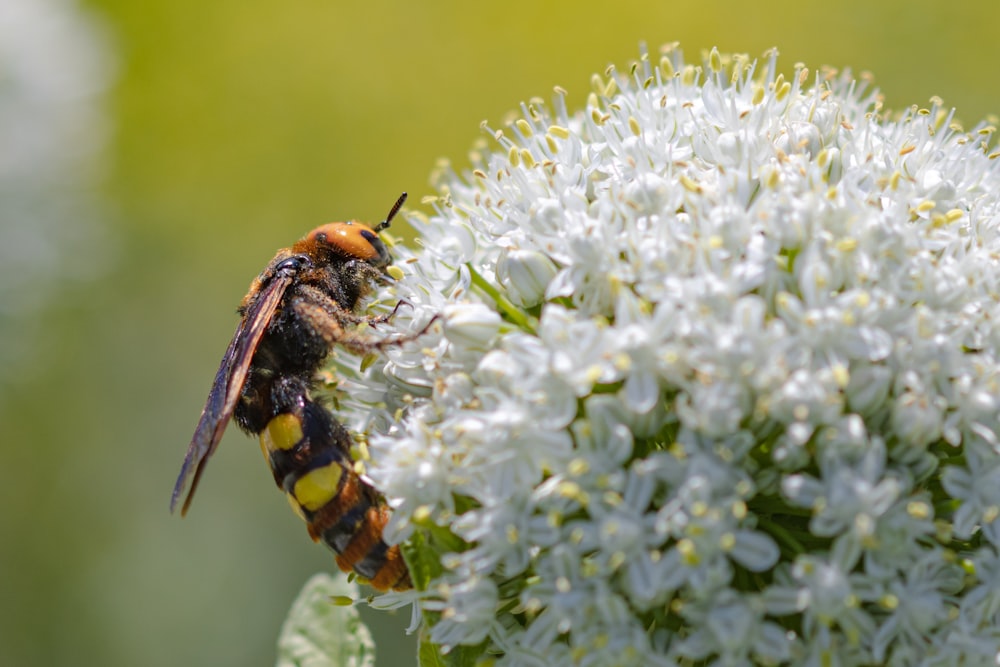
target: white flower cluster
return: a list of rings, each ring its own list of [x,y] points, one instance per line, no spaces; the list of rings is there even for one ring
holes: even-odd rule
[[[623,71],[596,77],[584,111],[569,113],[560,89],[551,108],[535,100],[475,158],[474,172],[442,175],[435,215],[418,225],[423,248],[413,256],[398,248],[405,277],[383,298],[408,300],[416,324],[440,313],[443,325],[354,380],[344,404],[358,430],[374,424],[370,477],[395,502],[389,540],[445,531],[456,537],[420,600],[433,642],[447,649],[475,644],[502,665],[997,665],[1000,642],[1000,173],[990,149],[991,126],[963,133],[938,102],[888,118],[868,84],[829,70],[779,75],[773,52],[761,62],[712,52],[696,67],[671,46]]]

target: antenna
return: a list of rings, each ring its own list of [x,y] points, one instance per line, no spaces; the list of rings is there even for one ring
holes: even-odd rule
[[[391,221],[399,211],[407,199],[407,193],[403,192],[392,207],[385,219],[373,229],[377,233],[389,227]]]

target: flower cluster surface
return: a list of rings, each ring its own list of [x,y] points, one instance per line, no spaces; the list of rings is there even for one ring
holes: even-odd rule
[[[415,326],[438,314],[442,326],[357,375],[347,383],[342,406],[356,431],[371,431],[369,477],[395,504],[387,539],[417,539],[437,560],[416,597],[427,621],[427,640],[446,651],[469,647],[500,665],[996,665],[1000,641],[1000,179],[987,124],[962,132],[939,102],[889,117],[867,81],[829,70],[778,73],[774,52],[759,61],[712,52],[697,66],[670,47],[594,79],[584,110],[570,113],[561,88],[550,105],[536,100],[473,154],[474,168],[460,176],[444,166],[432,217],[416,221],[423,247],[414,254],[398,248],[403,277],[383,298],[407,300]]]

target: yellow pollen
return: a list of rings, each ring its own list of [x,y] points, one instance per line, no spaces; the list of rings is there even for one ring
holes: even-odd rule
[[[514,167],[518,167],[520,163],[520,158],[518,150],[516,147],[513,146],[509,149],[508,156],[510,164]]]
[[[569,130],[565,127],[556,125],[549,126],[548,133],[560,139],[565,139],[569,138],[570,134]]]
[[[580,476],[586,474],[590,469],[589,462],[583,458],[576,458],[570,461],[567,468],[570,475],[575,476]]]
[[[673,65],[669,58],[664,55],[660,60],[660,69],[665,79],[666,78],[671,78],[674,76],[675,72]]]
[[[838,387],[842,389],[846,387],[848,384],[850,377],[848,368],[843,363],[836,363],[831,368],[834,380]]]
[[[695,544],[685,537],[677,542],[677,549],[685,563],[689,565],[696,565],[700,560],[697,554]]]
[[[604,83],[602,79],[599,74],[596,73],[591,76],[591,84],[593,92],[599,95],[603,95],[605,88]]]
[[[559,484],[558,489],[560,495],[569,498],[574,498],[578,496],[581,490],[579,485],[574,482],[565,481]]]
[[[779,171],[776,169],[770,169],[767,174],[765,182],[768,188],[772,189],[776,188],[779,184],[781,179]]]
[[[717,47],[713,47],[710,53],[709,60],[709,67],[713,73],[719,73],[722,69],[722,60]]]
[[[912,517],[918,519],[926,519],[930,517],[931,513],[929,505],[925,502],[921,501],[910,501],[906,507],[907,513]]]
[[[848,237],[839,240],[836,244],[837,251],[838,250],[845,253],[854,251],[858,246],[858,240],[854,238]]]
[[[613,362],[616,369],[623,372],[626,372],[630,370],[632,366],[632,361],[628,354],[622,352],[615,355]]]
[[[687,86],[694,85],[698,78],[699,73],[699,69],[692,65],[686,65],[681,74],[682,83]]]
[[[693,193],[700,193],[702,190],[700,186],[693,180],[689,177],[685,175],[681,175],[679,180],[682,186],[687,190]]]
[[[790,82],[783,82],[781,86],[777,88],[775,93],[775,97],[778,102],[783,101],[787,97],[790,92],[792,86]]]

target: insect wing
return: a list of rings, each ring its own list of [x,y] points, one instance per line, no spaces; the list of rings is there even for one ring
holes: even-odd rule
[[[260,295],[243,317],[223,358],[186,455],[172,494],[170,507],[172,513],[190,478],[190,488],[181,509],[182,517],[186,514],[208,460],[216,449],[231,418],[246,379],[251,362],[259,344],[292,279],[289,275],[278,274],[262,290]]]

